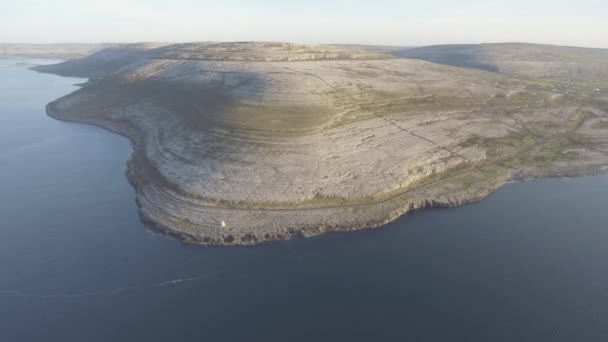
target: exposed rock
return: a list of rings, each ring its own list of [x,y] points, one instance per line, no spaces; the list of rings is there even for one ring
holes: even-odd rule
[[[517,43],[500,43],[499,44],[439,45],[390,52],[396,56],[419,59],[448,65],[478,69],[514,75],[540,77],[557,77],[590,80],[608,77],[608,49],[601,49],[548,45]]]
[[[412,210],[432,206],[455,206],[481,199],[507,182],[535,177],[590,174],[608,171],[608,130],[602,129],[606,112],[592,98],[530,88],[528,84],[497,74],[456,68],[415,60],[397,59],[359,47],[355,49],[273,43],[204,43],[163,46],[126,46],[103,51],[86,58],[54,66],[36,67],[39,71],[94,77],[85,87],[47,105],[48,112],[52,117],[98,125],[130,137],[134,143],[134,153],[126,173],[136,188],[141,217],[158,230],[192,242],[207,244],[252,244],[271,240],[380,226]]]

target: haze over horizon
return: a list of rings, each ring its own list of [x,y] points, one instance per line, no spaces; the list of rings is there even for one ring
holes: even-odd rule
[[[340,43],[390,45],[422,45],[463,43],[524,42],[608,48],[608,2],[600,0],[582,0],[574,4],[570,1],[560,0],[523,1],[467,0],[458,2],[439,0],[422,3],[411,1],[382,0],[373,2],[340,0],[324,2],[319,0],[297,1],[286,3],[276,0],[259,1],[255,4],[244,0],[226,0],[220,4],[211,1],[177,0],[168,3],[159,0],[101,1],[89,1],[59,0],[51,2],[38,0],[5,3],[0,13],[0,43],[84,43],[153,41],[176,42],[201,41],[286,41],[298,43]]]

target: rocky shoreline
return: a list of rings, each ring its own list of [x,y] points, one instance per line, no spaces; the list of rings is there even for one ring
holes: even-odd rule
[[[133,147],[133,153],[131,159],[127,161],[126,177],[137,193],[136,202],[139,209],[140,217],[147,227],[154,231],[186,242],[207,245],[232,245],[251,244],[279,240],[285,240],[300,236],[309,237],[323,234],[327,232],[345,232],[380,227],[390,223],[411,212],[427,208],[448,207],[454,207],[482,200],[505,184],[516,179],[504,179],[498,182],[491,187],[470,195],[470,197],[453,197],[439,200],[425,199],[408,203],[404,206],[396,208],[386,218],[378,220],[375,216],[369,220],[359,217],[356,225],[308,225],[301,228],[294,228],[286,229],[272,235],[259,236],[249,233],[239,236],[218,234],[208,235],[192,232],[197,228],[176,225],[159,219],[162,215],[156,215],[147,208],[142,207],[141,200],[141,188],[145,182],[145,177],[138,170],[135,162],[138,151],[138,140],[136,131],[108,121],[93,118],[73,117],[65,116],[55,110],[53,103],[49,103],[46,108],[47,115],[58,120],[91,125],[105,129],[111,132],[128,138]],[[287,209],[298,213],[299,209]],[[315,209],[306,209],[307,212]],[[228,208],[226,210],[236,210]]]
[[[243,62],[176,60],[174,51],[165,47],[161,53],[171,52],[172,59],[136,59],[126,68],[121,60],[120,72],[105,71],[75,92],[47,104],[47,114],[53,118],[98,126],[129,138],[134,150],[125,173],[135,189],[140,217],[152,230],[187,242],[205,245],[249,245],[301,236],[309,237],[335,231],[352,231],[383,226],[408,213],[430,207],[454,207],[481,200],[509,182],[545,177],[566,177],[608,173],[608,130],[603,128],[608,118],[600,103],[532,89],[518,82],[488,73],[435,65],[425,62],[380,58],[376,60],[300,61],[321,54],[298,47],[307,53],[286,62],[263,62],[265,47],[256,47],[256,54]],[[70,64],[59,66],[57,73],[69,74]],[[86,61],[76,61],[79,70],[86,69]],[[52,65],[41,71],[54,72]],[[273,53],[282,48],[272,44]],[[233,56],[223,52],[217,56]]]
[[[49,103],[46,108],[47,114],[54,119],[71,122],[93,125],[128,138],[131,142],[133,147],[133,156],[127,163],[126,175],[137,194],[136,201],[141,219],[148,228],[158,233],[178,239],[185,242],[206,245],[222,245],[226,246],[241,245],[248,245],[279,240],[286,240],[296,237],[311,237],[330,232],[345,232],[382,227],[394,221],[411,212],[429,208],[444,208],[455,207],[480,201],[506,184],[515,181],[522,181],[531,179],[520,175],[513,175],[498,180],[494,183],[475,192],[460,196],[455,195],[439,199],[422,199],[397,206],[391,206],[388,214],[386,214],[388,208],[377,204],[378,213],[370,215],[369,219],[357,217],[357,224],[317,225],[307,225],[300,228],[288,228],[272,235],[257,236],[251,233],[247,233],[241,236],[227,235],[220,233],[205,235],[195,232],[196,227],[175,225],[174,222],[161,220],[162,215],[156,215],[147,208],[142,207],[140,196],[145,177],[140,174],[134,161],[138,152],[138,139],[135,131],[107,121],[88,118],[63,116],[53,108],[53,103]],[[554,177],[565,177],[565,175],[554,175]],[[298,212],[298,209],[289,209],[294,212]],[[312,215],[312,219],[316,219],[317,215]],[[316,209],[306,209],[307,212]],[[378,216],[387,215],[383,218]],[[368,206],[373,207],[374,203]]]
[[[145,177],[138,169],[136,162],[138,151],[138,136],[137,131],[109,121],[79,117],[71,117],[65,116],[53,109],[53,102],[46,107],[48,116],[59,120],[92,125],[102,128],[125,137],[131,141],[133,148],[133,156],[127,163],[126,175],[136,192],[136,201],[141,219],[148,228],[158,233],[172,237],[188,243],[207,245],[221,245],[225,246],[248,245],[279,240],[286,240],[296,237],[311,237],[330,232],[345,232],[382,227],[412,212],[429,208],[447,208],[460,206],[480,201],[507,184],[518,181],[527,181],[537,178],[558,178],[584,176],[588,176],[605,173],[608,169],[584,170],[573,172],[568,170],[558,171],[540,176],[535,176],[524,171],[511,172],[488,184],[479,184],[479,188],[462,194],[457,193],[440,198],[423,198],[408,202],[401,202],[395,199],[395,203],[371,204],[366,204],[340,209],[307,208],[304,212],[310,214],[311,222],[298,227],[288,227],[276,230],[272,234],[266,233],[259,235],[249,232],[239,236],[233,233],[225,234],[217,227],[209,233],[208,226],[198,227],[188,224],[180,225],[171,220],[163,220],[164,213],[156,213],[149,207],[142,206],[142,201],[147,201],[142,196],[141,189],[146,182]],[[313,211],[346,210],[342,215],[356,215],[354,222],[345,218],[344,223],[325,224],[317,222],[320,214]],[[372,211],[364,216],[350,210],[366,206]],[[226,208],[222,210],[244,210],[253,214],[261,210]],[[291,212],[302,213],[300,209],[286,209]]]

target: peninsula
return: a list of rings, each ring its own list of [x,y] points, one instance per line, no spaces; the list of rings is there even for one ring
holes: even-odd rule
[[[608,172],[608,50],[524,44],[449,45],[407,49],[277,43],[232,43],[140,44],[117,45],[60,64],[35,67],[35,71],[90,78],[82,88],[47,105],[47,113],[54,118],[97,125],[131,138],[134,150],[126,172],[135,188],[141,217],[155,229],[190,242],[221,245],[252,244],[298,236],[312,236],[331,231],[347,231],[381,226],[414,209],[437,206],[456,206],[481,199],[508,182],[541,177],[570,177]]]

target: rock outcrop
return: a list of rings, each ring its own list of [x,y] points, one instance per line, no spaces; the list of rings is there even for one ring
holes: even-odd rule
[[[608,121],[601,97],[537,89],[520,80],[493,73],[456,68],[422,61],[396,58],[360,47],[346,48],[270,43],[204,43],[168,45],[133,45],[105,50],[86,58],[52,66],[36,67],[40,71],[91,77],[91,81],[81,89],[49,104],[48,114],[59,119],[96,124],[132,138],[134,151],[126,173],[136,188],[141,217],[159,230],[193,242],[208,244],[243,244],[380,226],[409,211],[428,206],[453,206],[481,199],[507,182],[534,177],[590,174],[608,171],[608,130],[603,123]]]

